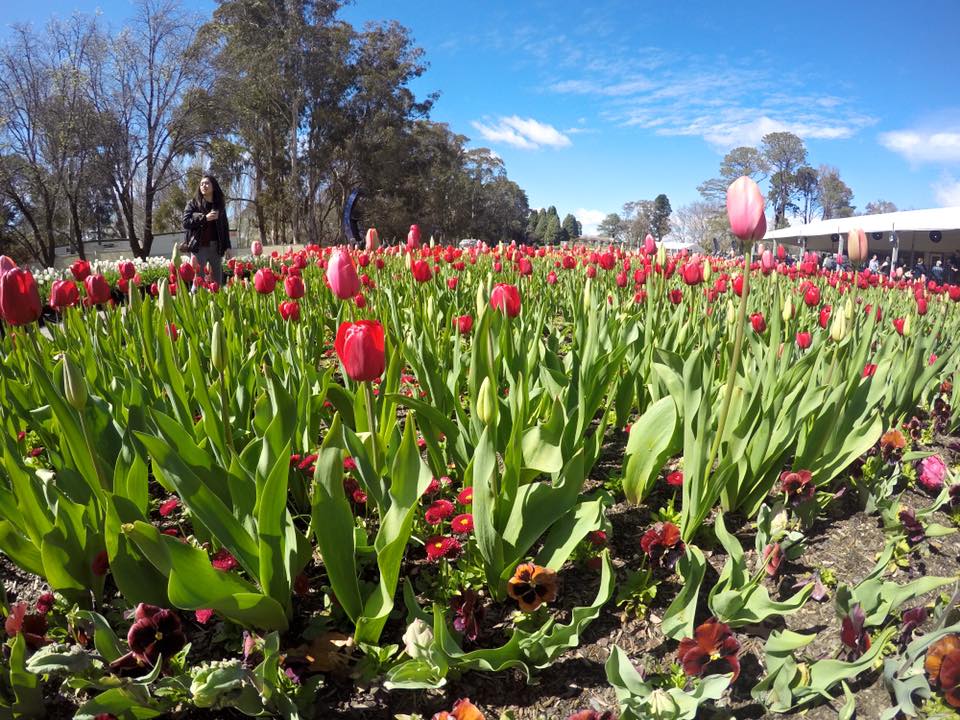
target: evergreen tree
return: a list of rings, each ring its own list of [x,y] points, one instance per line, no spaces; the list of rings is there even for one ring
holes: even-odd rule
[[[655,198],[650,220],[651,231],[656,237],[658,241],[670,232],[670,217],[672,210],[668,197],[664,194],[660,194]]]
[[[568,213],[564,218],[562,224],[562,228],[566,231],[568,238],[573,239],[579,238],[581,235],[581,226],[574,215]]]
[[[543,239],[543,243],[554,245],[564,241],[566,236],[556,212],[550,215],[548,211],[548,218]]]
[[[534,233],[534,240],[538,242],[543,242],[546,235],[548,222],[550,217],[548,212],[541,209]]]

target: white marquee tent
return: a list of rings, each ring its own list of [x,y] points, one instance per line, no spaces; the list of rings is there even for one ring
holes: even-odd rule
[[[882,258],[891,255],[895,263],[898,256],[910,266],[921,256],[931,266],[935,260],[960,252],[960,207],[947,207],[823,220],[803,225],[795,225],[767,233],[763,241],[795,245],[811,251],[844,252],[848,231],[862,227],[868,237],[869,255],[875,254]]]

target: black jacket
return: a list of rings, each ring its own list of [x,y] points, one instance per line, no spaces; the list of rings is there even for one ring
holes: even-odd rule
[[[195,197],[188,202],[183,212],[183,226],[185,233],[183,249],[194,254],[199,250],[201,233],[207,222],[203,208],[198,204]],[[229,231],[229,224],[225,209],[221,209],[216,223],[217,229],[217,251],[220,256],[224,255],[231,246]]]

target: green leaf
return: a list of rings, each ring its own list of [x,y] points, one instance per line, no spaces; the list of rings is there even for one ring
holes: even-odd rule
[[[289,530],[293,529],[293,521],[286,506],[290,463],[290,447],[289,442],[278,457],[263,486],[263,492],[258,504],[259,510],[257,519],[258,527],[260,585],[264,592],[280,604],[288,615],[292,615],[291,596],[291,585],[293,580],[288,573],[293,564],[288,555],[298,552],[296,546],[287,546],[286,539]]]
[[[124,525],[124,530],[161,572],[168,572],[168,596],[173,605],[184,610],[212,609],[239,624],[265,629],[287,629],[288,623],[283,607],[275,600],[256,591],[255,587],[234,573],[215,570],[205,552],[179,540],[162,534],[154,526],[141,522]]]
[[[687,544],[685,555],[678,560],[677,567],[678,574],[683,580],[683,585],[675,598],[665,612],[661,628],[662,632],[668,637],[675,640],[693,636],[697,604],[700,587],[705,573],[706,562],[702,552],[696,546]]]
[[[163,440],[144,433],[137,433],[137,437],[144,445],[152,458],[155,472],[163,476],[188,508],[219,542],[231,552],[243,568],[253,577],[259,577],[259,561],[257,544],[224,503],[193,471],[181,458],[182,447],[174,448]]]
[[[390,473],[391,481],[389,492],[390,507],[381,519],[381,525],[374,543],[380,575],[379,586],[365,602],[363,615],[357,623],[356,641],[375,645],[393,607],[401,564],[412,529],[415,508],[432,479],[431,471],[421,460],[416,441],[416,432],[413,417],[408,415],[401,445],[394,458]]]
[[[340,417],[337,413],[318,453],[313,482],[312,511],[311,526],[332,587],[341,606],[355,624],[362,614],[363,604],[359,584],[359,574],[356,563],[355,522],[352,509],[344,493],[342,478],[343,450],[338,442]]]
[[[680,449],[678,441],[676,404],[671,397],[664,397],[651,405],[637,421],[632,425],[625,455],[625,466],[623,478],[623,489],[628,501],[636,505],[643,500],[652,488],[653,483],[667,459]]]

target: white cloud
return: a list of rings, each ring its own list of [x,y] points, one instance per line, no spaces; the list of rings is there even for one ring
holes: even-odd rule
[[[485,139],[491,142],[500,142],[522,149],[537,149],[544,146],[557,148],[571,146],[571,139],[551,125],[540,122],[532,118],[524,118],[514,115],[507,117],[501,117],[495,122],[489,122],[472,121],[472,125],[481,135]]]
[[[949,175],[945,175],[941,177],[940,181],[932,185],[937,202],[944,207],[955,207],[960,206],[960,180],[955,179]]]
[[[763,64],[728,60],[722,57],[706,58],[691,55],[687,57],[661,58],[662,65],[655,74],[643,72],[628,60],[620,65],[602,64],[603,72],[591,69],[589,62],[576,70],[576,76],[555,80],[547,86],[553,93],[591,96],[598,102],[601,117],[620,126],[651,130],[658,135],[700,137],[722,151],[738,145],[757,145],[765,133],[781,131],[792,132],[805,139],[847,139],[874,123],[875,119],[857,110],[856,99],[827,92],[810,93],[810,79],[777,75],[765,69]]]
[[[945,163],[960,162],[960,131],[956,130],[925,131],[921,130],[899,130],[883,133],[879,137],[880,143],[888,149],[901,155],[911,162],[918,163],[928,162],[935,163]]]
[[[573,213],[582,226],[582,233],[585,235],[596,235],[598,225],[606,218],[606,213],[600,210],[595,210],[582,208],[578,208]]]

